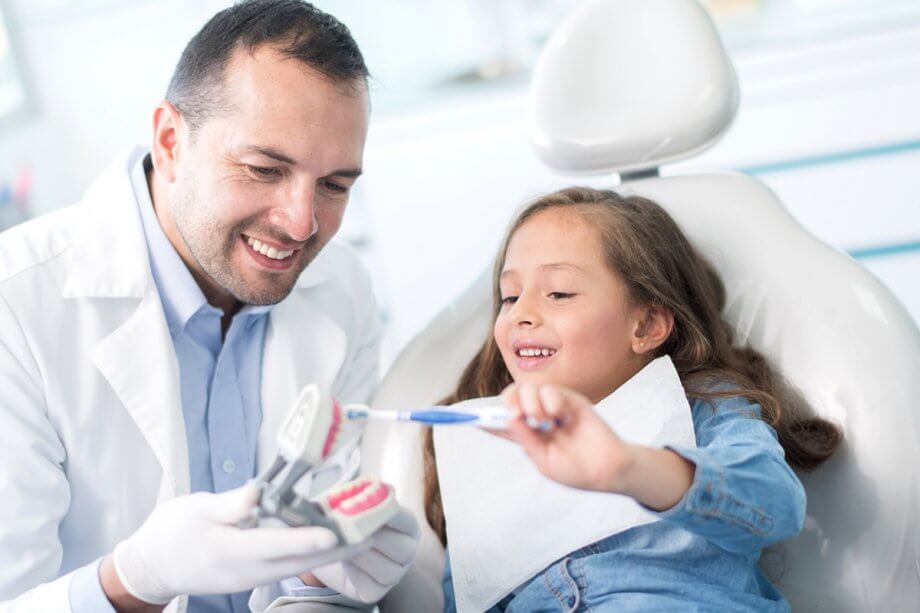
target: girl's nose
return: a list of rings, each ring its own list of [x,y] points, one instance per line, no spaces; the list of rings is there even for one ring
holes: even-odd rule
[[[537,310],[530,300],[525,300],[522,295],[514,304],[511,315],[513,324],[520,327],[531,327],[537,325],[540,320]]]

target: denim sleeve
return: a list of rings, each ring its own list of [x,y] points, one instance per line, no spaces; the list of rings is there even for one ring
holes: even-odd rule
[[[680,502],[670,509],[655,513],[658,517],[704,537],[727,551],[739,553],[758,553],[760,549],[798,534],[804,525],[806,502],[804,488],[786,461],[774,429],[760,419],[760,406],[743,398],[735,397],[706,401],[698,400],[693,403],[692,410],[698,448],[667,447],[695,465],[695,473],[693,483]]]
[[[69,597],[72,613],[116,613],[102,589],[99,577],[99,569],[101,558],[76,570],[72,576],[69,591]]]

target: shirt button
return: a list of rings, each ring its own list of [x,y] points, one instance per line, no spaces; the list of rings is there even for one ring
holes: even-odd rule
[[[222,464],[222,468],[225,473],[234,473],[236,466],[234,461],[227,459]]]

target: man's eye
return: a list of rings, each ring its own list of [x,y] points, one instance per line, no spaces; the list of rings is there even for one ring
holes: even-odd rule
[[[556,292],[550,292],[549,297],[555,300],[560,300],[570,298],[574,296],[574,293]]]
[[[262,178],[276,178],[281,176],[282,172],[279,168],[261,167],[249,165],[247,167],[250,172],[255,175]]]
[[[324,188],[331,192],[338,193],[344,193],[348,191],[348,187],[329,181],[323,181],[322,184]]]
[[[501,303],[503,306],[508,305],[514,304],[516,301],[518,297],[516,296],[509,296],[501,299]]]

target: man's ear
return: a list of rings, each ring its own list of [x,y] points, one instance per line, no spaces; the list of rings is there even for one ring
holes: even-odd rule
[[[661,307],[652,306],[644,308],[644,315],[639,321],[633,334],[632,343],[633,352],[640,355],[653,351],[662,345],[669,337],[674,327],[674,317],[671,311]]]
[[[156,173],[168,183],[174,182],[177,174],[176,168],[181,140],[180,136],[187,128],[180,112],[168,101],[163,100],[155,108],[153,114],[153,141],[151,151],[151,159]]]

